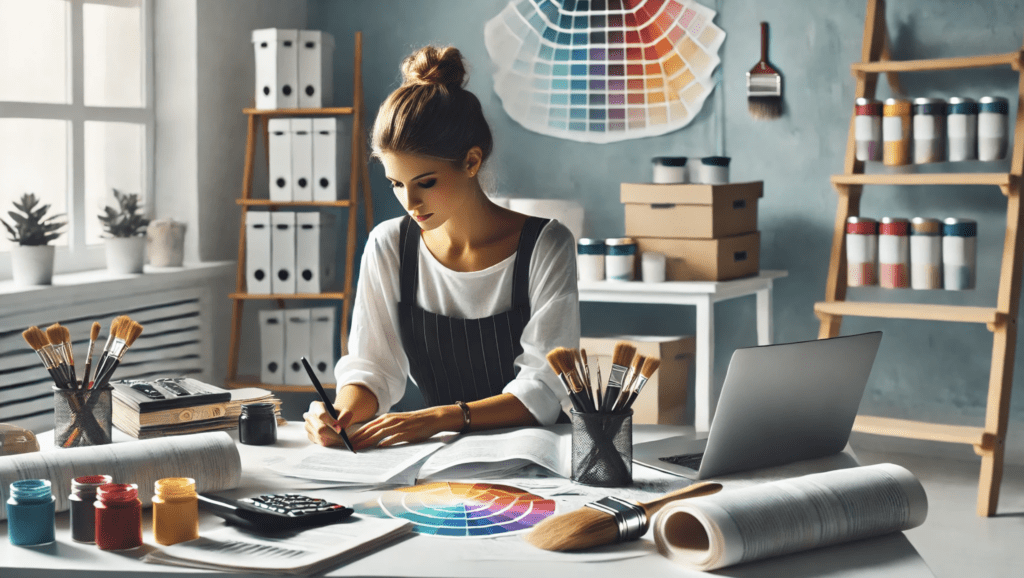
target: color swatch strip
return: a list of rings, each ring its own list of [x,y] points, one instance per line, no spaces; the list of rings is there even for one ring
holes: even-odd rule
[[[495,89],[507,113],[526,128],[543,134],[587,142],[608,142],[662,134],[681,128],[692,120],[715,84],[711,74],[721,61],[717,54],[726,34],[712,22],[715,12],[691,0],[513,0],[500,14],[485,24],[485,44],[497,70],[494,75]]]
[[[438,482],[386,491],[376,500],[354,506],[356,512],[372,516],[407,519],[414,523],[414,531],[421,534],[451,537],[484,537],[527,530],[555,512],[555,502],[511,486],[481,483]]]

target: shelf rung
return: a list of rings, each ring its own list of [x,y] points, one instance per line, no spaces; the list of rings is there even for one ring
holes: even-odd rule
[[[315,299],[344,300],[346,295],[342,292],[329,292],[325,293],[308,293],[286,294],[261,294],[233,293],[229,294],[229,299],[240,300],[267,300],[290,299]]]
[[[250,199],[238,198],[235,203],[239,205],[250,206],[281,207],[322,207],[326,206],[335,207],[347,207],[351,205],[351,200],[323,201],[272,201],[268,199]]]
[[[923,304],[834,301],[816,302],[814,308],[815,312],[829,315],[890,318],[992,324],[1002,321],[1006,316],[995,308]]]
[[[882,184],[903,185],[990,185],[1005,186],[1010,184],[1011,178],[1010,173],[915,173],[911,174],[846,174],[834,175],[830,178],[832,183],[838,185],[878,185]]]
[[[947,58],[898,61],[879,61],[864,63],[852,63],[851,70],[855,73],[873,73],[950,70],[973,68],[980,68],[1004,65],[1019,68],[1024,53],[1017,51],[1011,53]]]
[[[230,380],[226,382],[227,389],[237,389],[254,387],[277,392],[315,392],[316,390],[312,384],[294,385],[268,384],[260,383],[257,378],[250,378],[246,379],[245,377],[234,380]],[[327,390],[334,389],[335,383],[323,383],[322,386]]]
[[[980,446],[987,444],[991,434],[986,433],[983,427],[949,425],[871,416],[857,415],[852,429],[860,433],[943,442],[968,444]]]
[[[243,113],[249,115],[268,116],[266,117],[303,115],[314,116],[347,115],[353,113],[353,107],[330,107],[328,108],[300,109],[266,109],[244,108]]]

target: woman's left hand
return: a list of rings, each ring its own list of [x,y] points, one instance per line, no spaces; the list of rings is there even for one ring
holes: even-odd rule
[[[458,406],[439,406],[410,412],[388,413],[366,423],[350,436],[350,440],[356,450],[377,446],[386,447],[401,443],[417,443],[428,439],[438,433],[445,431],[458,431],[448,425],[446,407],[458,409]],[[461,410],[458,421],[461,425]]]

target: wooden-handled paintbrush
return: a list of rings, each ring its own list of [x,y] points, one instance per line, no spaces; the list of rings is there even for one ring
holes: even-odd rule
[[[567,392],[574,409],[578,412],[586,412],[586,407],[582,398],[582,391],[578,392],[564,370],[563,366],[563,362],[567,348],[561,347],[557,347],[549,352],[546,356],[548,362],[553,371],[562,383]]]
[[[38,327],[32,326],[22,333],[24,339],[37,354],[53,380],[56,387],[63,387],[64,379],[63,375],[57,370],[57,362],[52,355],[52,349],[48,348],[49,342],[45,333]]]
[[[94,387],[99,388],[106,386],[113,373],[119,365],[124,355],[143,331],[143,326],[139,323],[126,317],[119,326],[118,332],[115,338],[110,359],[112,359],[102,371],[97,373],[96,379],[94,381]]]
[[[77,388],[77,381],[70,335],[70,330],[66,327],[62,326],[57,322],[46,329],[46,334],[48,339],[54,350],[58,354],[60,361],[60,369],[65,373],[68,387],[73,388]]]
[[[636,347],[628,342],[624,341],[620,341],[614,344],[611,370],[609,374],[604,396],[601,402],[600,410],[606,412],[611,411],[614,403],[616,401],[621,390],[631,361],[636,351]]]
[[[623,408],[631,390],[634,388],[642,367],[647,357],[641,354],[635,354],[630,364],[630,367],[623,385],[618,396],[614,401],[612,405],[612,411],[617,411]]]
[[[635,385],[630,390],[629,395],[624,404],[624,409],[628,410],[630,409],[645,385],[657,370],[660,366],[660,359],[653,357],[647,357],[640,370],[640,376]]]
[[[703,482],[691,485],[646,503],[636,503],[613,497],[609,497],[586,505],[575,511],[547,518],[536,526],[524,537],[528,542],[541,549],[558,551],[581,550],[614,543],[639,539],[646,532],[655,513],[674,500],[710,495],[721,491],[722,485],[716,482]]]
[[[82,387],[89,388],[90,384],[90,376],[93,354],[95,343],[99,335],[101,328],[101,324],[98,322],[93,322],[90,333],[90,338],[85,367],[82,383]]]

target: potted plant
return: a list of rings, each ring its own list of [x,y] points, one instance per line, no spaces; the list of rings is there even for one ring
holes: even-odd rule
[[[0,219],[10,235],[10,240],[17,244],[11,249],[13,278],[16,283],[22,285],[48,285],[52,282],[55,247],[49,244],[63,233],[59,229],[67,224],[63,221],[58,221],[62,214],[45,217],[50,205],[43,205],[36,209],[39,201],[34,194],[26,193],[13,205],[21,212],[8,211],[14,225]]]
[[[107,206],[98,218],[102,222],[104,231],[111,236],[105,240],[106,259],[108,270],[120,274],[131,274],[142,273],[146,251],[146,230],[149,220],[143,216],[137,193],[124,194],[114,188],[113,193],[118,204],[117,208]]]

